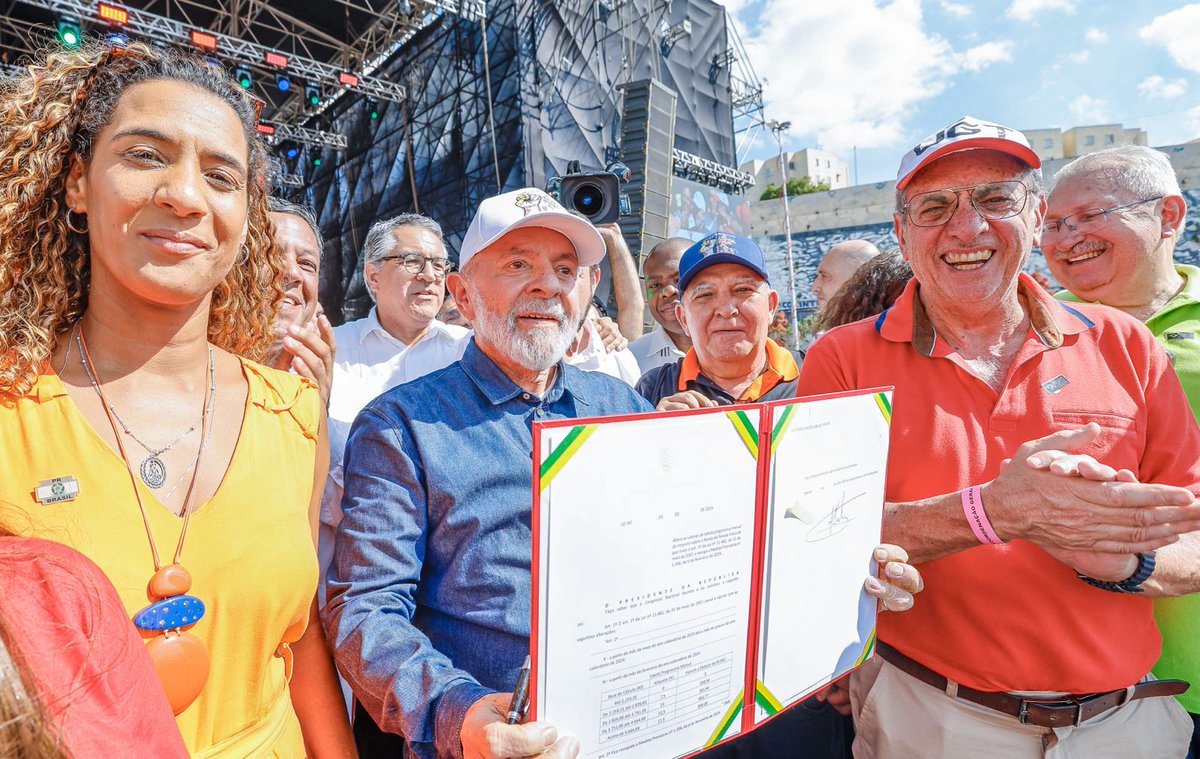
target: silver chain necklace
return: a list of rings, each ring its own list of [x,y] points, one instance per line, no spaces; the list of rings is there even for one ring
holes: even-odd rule
[[[160,456],[181,442],[192,433],[204,418],[204,414],[175,440],[166,446],[156,449],[149,446],[136,436],[120,417],[114,406],[108,403],[108,408],[122,428],[125,434],[144,448],[149,454],[139,465],[139,476],[147,486],[156,490],[162,487],[168,478],[167,466]],[[103,403],[104,401],[96,379],[83,353],[78,330],[75,336],[75,341],[80,348],[79,352],[81,364],[93,388]],[[216,385],[213,348],[209,346],[209,364],[210,390],[206,409],[211,411],[216,393]],[[182,475],[168,494],[168,499],[180,482]]]

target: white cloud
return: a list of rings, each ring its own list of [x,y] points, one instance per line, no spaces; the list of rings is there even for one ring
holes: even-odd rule
[[[1101,44],[1108,42],[1108,34],[1097,28],[1093,27],[1086,30],[1085,37],[1090,43]]]
[[[1200,3],[1193,3],[1157,17],[1138,31],[1143,40],[1160,45],[1165,48],[1176,64],[1185,69],[1195,72],[1200,72],[1200,47],[1196,41],[1196,30],[1200,28]]]
[[[730,16],[734,16],[739,13],[753,1],[751,0],[718,0],[719,4],[725,7]]]
[[[968,71],[976,72],[996,63],[1005,62],[1011,62],[1014,42],[1006,40],[1001,41],[989,42],[971,48],[955,56],[955,61],[962,68]]]
[[[1079,65],[1087,63],[1090,58],[1090,50],[1084,49],[1067,55],[1068,60],[1073,63]]]
[[[1108,114],[1108,104],[1104,99],[1094,98],[1085,94],[1081,94],[1068,103],[1068,108],[1077,124],[1088,124],[1105,123],[1110,121]]]
[[[918,107],[943,93],[956,75],[966,70],[975,71],[1012,58],[1012,42],[992,42],[957,52],[948,40],[925,27],[920,0],[894,0],[882,5],[873,0],[845,0],[840,3],[767,0],[760,13],[761,26],[742,35],[758,75],[770,81],[764,93],[768,118],[791,121],[793,137],[826,149],[847,152],[852,148],[897,147],[929,131],[928,126],[913,130],[907,121]]]
[[[1014,0],[1005,13],[1010,17],[1022,21],[1029,21],[1046,12],[1058,10],[1070,13],[1075,13],[1075,0]]]
[[[1159,75],[1152,75],[1145,78],[1138,86],[1138,91],[1148,98],[1155,99],[1169,99],[1182,96],[1187,92],[1188,84],[1186,80],[1182,78],[1169,81]]]
[[[1190,122],[1192,134],[1200,134],[1200,106],[1197,106],[1185,112]]]
[[[971,15],[971,8],[967,5],[946,0],[940,0],[940,6],[945,13],[956,18],[963,18]]]

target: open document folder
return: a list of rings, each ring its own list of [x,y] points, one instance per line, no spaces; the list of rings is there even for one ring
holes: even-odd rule
[[[873,652],[877,602],[862,591],[864,579],[878,570],[871,556],[880,539],[891,408],[890,388],[748,406],[534,423],[532,680],[530,718],[551,721],[562,733],[579,736],[587,759],[662,759],[687,756],[748,731],[868,660]]]

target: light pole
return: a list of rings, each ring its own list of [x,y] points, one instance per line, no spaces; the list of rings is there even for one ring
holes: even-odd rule
[[[784,211],[784,224],[786,239],[786,256],[789,278],[789,295],[791,302],[791,309],[790,318],[792,337],[792,348],[798,350],[800,346],[800,339],[798,329],[798,303],[796,289],[795,271],[791,233],[789,200],[788,193],[788,179],[786,170],[784,149],[782,143],[782,133],[790,128],[790,122],[781,122],[773,120],[766,123],[767,128],[771,130],[777,142],[779,153],[779,161],[782,180],[782,196]]]

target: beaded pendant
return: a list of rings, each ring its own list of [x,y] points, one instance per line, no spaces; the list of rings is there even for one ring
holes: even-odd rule
[[[178,715],[194,702],[205,686],[211,665],[210,658],[203,642],[187,631],[204,617],[205,605],[201,599],[186,594],[191,586],[190,573],[179,564],[171,564],[157,570],[148,584],[148,596],[153,602],[133,616],[133,623],[148,639],[146,646],[174,714]]]

